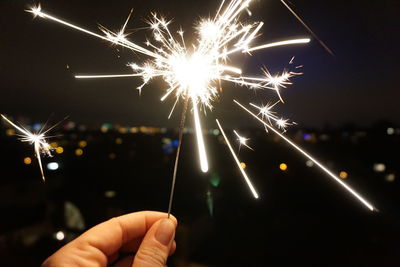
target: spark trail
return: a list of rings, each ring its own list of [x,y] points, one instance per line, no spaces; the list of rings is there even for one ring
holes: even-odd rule
[[[303,155],[314,163],[327,174],[338,183],[351,194],[361,202],[365,206],[372,211],[376,210],[373,205],[366,200],[358,193],[339,178],[317,160],[305,151],[292,141],[286,137],[273,127],[248,109],[240,103],[238,101],[234,100],[235,103],[244,110],[270,130],[276,134]]]
[[[49,131],[53,129],[56,125],[53,126],[42,133],[43,129],[37,133],[33,133],[21,126],[17,125],[11,121],[4,115],[0,114],[4,121],[5,121],[21,133],[19,135],[21,142],[26,142],[31,144],[34,148],[35,155],[38,161],[42,179],[45,181],[45,177],[42,164],[41,154],[51,157],[52,156],[51,151],[54,149],[47,143],[46,139],[50,137],[45,136]]]
[[[239,160],[236,154],[233,149],[233,148],[228,139],[218,119],[216,121],[219,128],[233,157],[241,173],[244,178],[254,197],[255,199],[259,198],[259,196],[256,190],[250,180]]]

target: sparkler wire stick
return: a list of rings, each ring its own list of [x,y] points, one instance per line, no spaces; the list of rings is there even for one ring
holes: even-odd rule
[[[168,209],[168,218],[170,218],[171,211],[175,188],[177,173],[179,160],[182,143],[184,126],[185,125],[187,109],[188,109],[189,101],[187,98],[184,103],[184,107],[182,112],[180,124],[179,129],[179,142],[177,150],[176,155],[173,173],[172,184],[170,194]]]
[[[216,121],[221,132],[232,155],[236,163],[244,178],[254,197],[258,200],[259,196],[253,185],[250,180],[241,164],[232,147],[218,119],[216,119]]]
[[[89,79],[106,78],[119,78],[130,77],[134,77],[143,76],[139,74],[119,74],[117,75],[75,75],[74,77],[77,79]]]
[[[248,109],[237,101],[235,99],[234,102],[244,110],[254,117],[256,120],[260,121],[263,125],[276,134],[285,141],[302,154],[307,158],[313,162],[327,174],[343,187],[363,204],[369,209],[372,211],[376,211],[377,209],[349,186],[345,183],[328,169],[310,155],[297,145],[278,131],[273,127],[264,121],[255,114]]]

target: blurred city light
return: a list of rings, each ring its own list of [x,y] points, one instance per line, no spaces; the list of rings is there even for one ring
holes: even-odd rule
[[[42,125],[38,123],[36,123],[32,125],[32,127],[35,132],[39,132],[42,128]]]
[[[118,130],[119,133],[122,134],[127,134],[128,132],[128,128],[124,127],[119,127]]]
[[[219,175],[217,174],[219,173],[212,173],[210,178],[209,181],[213,187],[218,187],[220,184],[221,180]]]
[[[179,141],[180,140],[176,139],[172,141],[172,145],[177,148],[179,145]]]
[[[62,154],[64,152],[64,148],[62,147],[57,147],[55,151],[56,151],[57,154]]]
[[[109,159],[113,160],[116,159],[117,155],[114,153],[110,153],[109,155]]]
[[[65,239],[65,235],[63,231],[57,231],[59,232],[55,233],[55,239],[58,239],[56,240],[61,241]]]
[[[329,135],[325,134],[323,134],[319,136],[320,140],[323,141],[328,141],[330,139]]]
[[[393,173],[389,173],[391,174],[387,174],[385,177],[385,180],[388,182],[394,182],[396,178],[395,174]]]
[[[279,166],[280,170],[283,171],[287,171],[288,167],[288,165],[284,163],[281,163]]]
[[[384,172],[386,169],[386,165],[382,163],[375,163],[373,166],[373,170],[376,172]]]
[[[109,190],[105,192],[104,195],[106,198],[114,198],[117,194],[117,192],[113,190]]]
[[[315,165],[313,161],[309,160],[307,161],[306,162],[306,166],[311,168],[312,167]]]
[[[121,145],[123,143],[123,139],[121,138],[117,138],[116,137],[115,142],[117,145]]]
[[[170,138],[162,138],[162,146],[163,152],[165,155],[169,155],[174,153],[174,146],[175,146],[173,142]]]
[[[246,163],[242,162],[240,164],[243,169],[246,169],[247,166]]]
[[[58,147],[58,143],[56,142],[52,142],[51,141],[50,146],[55,149]]]
[[[13,129],[7,129],[6,132],[7,137],[8,136],[12,136],[15,135],[15,130]]]
[[[76,126],[76,124],[74,122],[70,121],[68,122],[64,125],[64,130],[68,130],[66,131],[73,130]]]
[[[393,135],[395,133],[395,129],[391,127],[387,129],[387,134],[389,135]]]
[[[110,130],[112,129],[112,124],[106,123],[101,126],[101,131],[102,133],[106,133]]]
[[[343,171],[342,170],[339,174],[339,177],[342,179],[347,179],[349,175],[348,174],[347,172]]]
[[[81,148],[85,148],[87,145],[87,141],[83,140],[81,140],[78,144],[79,147]]]
[[[308,133],[304,133],[303,136],[303,140],[306,141],[310,141],[312,139],[312,135]]]
[[[47,168],[48,170],[55,171],[55,170],[59,169],[59,164],[56,162],[51,162],[47,164]]]
[[[139,128],[137,127],[131,127],[130,130],[131,133],[138,133],[139,132]]]
[[[80,149],[76,149],[75,151],[75,155],[78,156],[78,157],[83,155],[83,150],[79,148]]]
[[[23,161],[25,165],[30,165],[32,163],[32,159],[29,157],[25,157]]]

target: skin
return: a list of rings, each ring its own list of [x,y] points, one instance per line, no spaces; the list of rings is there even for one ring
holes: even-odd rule
[[[90,267],[94,266],[99,267],[111,265],[118,267],[165,267],[169,255],[173,254],[176,248],[175,237],[175,230],[177,226],[177,222],[176,218],[172,216],[168,219],[166,213],[146,211],[129,214],[113,218],[92,228],[60,249],[46,260],[41,267]]]

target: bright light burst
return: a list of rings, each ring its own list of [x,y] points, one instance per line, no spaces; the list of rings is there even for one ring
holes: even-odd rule
[[[149,28],[152,33],[151,38],[141,45],[128,40],[126,30],[132,11],[129,15],[122,28],[116,32],[110,30],[103,26],[99,26],[103,35],[97,34],[43,12],[40,5],[29,10],[34,16],[53,21],[109,42],[114,45],[122,46],[147,57],[145,61],[138,63],[128,63],[133,73],[100,75],[76,75],[75,77],[81,79],[104,78],[139,77],[144,81],[137,89],[141,91],[145,85],[155,78],[160,77],[166,82],[167,88],[160,101],[164,101],[170,97],[174,97],[175,101],[170,116],[179,101],[190,102],[192,106],[200,165],[202,171],[207,172],[209,168],[205,144],[202,132],[200,111],[212,110],[214,102],[221,92],[221,85],[224,81],[255,90],[265,89],[274,91],[281,100],[272,105],[261,106],[251,105],[257,108],[262,118],[256,117],[263,122],[266,129],[279,133],[282,138],[287,141],[272,125],[284,131],[287,126],[294,124],[287,119],[279,118],[271,109],[279,102],[284,102],[279,91],[291,84],[290,78],[301,73],[286,71],[274,76],[263,66],[259,75],[253,76],[243,74],[241,66],[233,64],[230,59],[230,55],[239,54],[248,55],[256,51],[281,46],[310,43],[310,38],[286,40],[258,45],[253,44],[259,34],[264,22],[245,23],[240,20],[241,16],[252,15],[248,8],[252,0],[223,0],[215,15],[216,16],[200,20],[195,28],[197,35],[196,41],[190,45],[186,44],[183,30],[178,30],[175,34],[168,26],[172,23],[154,12],[149,21]],[[216,121],[229,147],[234,158],[254,196],[258,199],[258,195],[239,162],[225,134],[219,121]],[[247,140],[235,132],[241,144],[246,145]],[[369,208],[373,209],[371,205],[356,196],[359,200]],[[342,186],[349,190],[348,186],[339,181]],[[315,161],[320,168],[327,169]],[[353,191],[349,191],[354,195]]]
[[[251,0],[232,0],[229,4],[223,1],[215,17],[201,20],[196,28],[198,35],[197,41],[192,46],[186,46],[183,30],[178,31],[175,38],[169,28],[170,22],[153,12],[149,25],[152,32],[152,41],[148,41],[142,46],[128,40],[125,31],[132,12],[131,12],[120,31],[114,32],[100,25],[100,29],[105,35],[99,35],[43,12],[40,5],[29,10],[35,16],[51,20],[102,39],[116,45],[120,45],[149,57],[144,63],[130,63],[133,74],[99,75],[77,75],[76,78],[94,78],[131,77],[137,76],[143,78],[143,84],[138,87],[139,91],[155,77],[160,77],[167,83],[168,87],[165,94],[161,99],[163,101],[173,94],[177,100],[192,101],[193,111],[201,170],[206,173],[209,167],[202,131],[199,109],[212,109],[212,103],[218,96],[220,92],[219,87],[221,81],[227,81],[254,89],[267,89],[276,91],[279,95],[279,90],[289,83],[289,78],[295,74],[286,71],[280,75],[273,76],[265,69],[260,77],[244,76],[240,67],[228,64],[230,55],[237,53],[249,53],[253,51],[279,46],[309,43],[310,39],[306,38],[282,41],[255,46],[251,46],[264,23],[258,22],[247,24],[238,21],[241,14],[247,10]]]
[[[246,138],[242,136],[235,130],[233,131],[236,136],[237,136],[237,140],[238,140],[240,145],[239,149],[242,145],[248,148],[249,149],[254,151],[254,149],[247,144],[247,141],[251,140],[248,138]]]
[[[45,181],[45,177],[42,164],[41,158],[41,154],[50,157],[53,155],[51,153],[53,149],[47,141],[45,140],[49,138],[46,135],[50,130],[54,128],[54,126],[44,131],[43,127],[38,133],[33,133],[21,126],[18,126],[11,121],[5,116],[1,113],[1,117],[9,124],[21,133],[19,135],[21,142],[26,142],[31,144],[34,148],[36,158],[37,158],[43,181]]]

